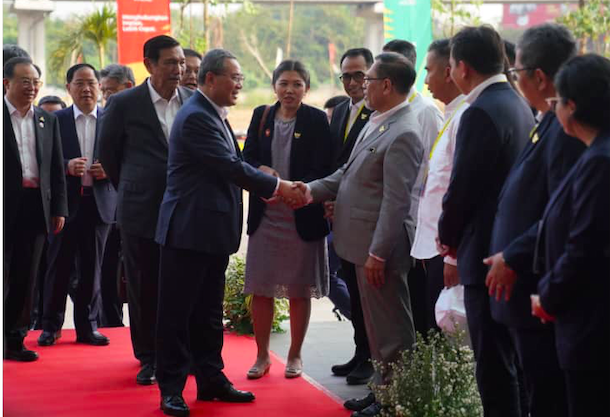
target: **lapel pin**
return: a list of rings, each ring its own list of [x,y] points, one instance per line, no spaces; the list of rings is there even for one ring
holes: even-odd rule
[[[374,153],[376,152],[376,148],[372,147],[370,149],[369,147],[369,151],[370,153]]]
[[[301,133],[297,132],[294,133],[294,138],[297,139],[299,139],[301,137]]]
[[[266,137],[270,137],[271,132],[270,129],[266,129],[265,131],[265,135]]]
[[[386,127],[383,125],[379,128],[379,132],[381,132],[381,133],[385,131]]]
[[[44,127],[45,120],[43,116],[40,116],[39,119],[39,125],[41,128],[45,128]]]
[[[364,120],[366,120],[368,118],[368,114],[364,113],[361,114],[361,119]]]
[[[534,143],[538,142],[539,138],[539,137],[538,133],[535,133],[532,138],[532,143],[536,144]]]

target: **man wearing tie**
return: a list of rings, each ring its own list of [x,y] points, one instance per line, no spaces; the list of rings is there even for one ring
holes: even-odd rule
[[[192,91],[179,86],[185,63],[185,57],[179,43],[169,36],[161,35],[149,39],[144,45],[144,63],[151,76],[139,86],[112,95],[107,102],[100,132],[100,159],[118,194],[117,221],[120,231],[127,287],[131,337],[135,357],[140,361],[141,368],[136,378],[137,384],[146,385],[155,384],[155,331],[157,312],[159,265],[159,247],[154,238],[159,209],[166,185],[168,141],[173,122],[180,106],[192,95]]]
[[[68,212],[65,175],[58,122],[55,116],[32,105],[42,84],[40,70],[29,58],[17,57],[5,62],[3,83],[6,94],[3,101],[4,113],[4,127],[3,182],[5,195],[11,197],[4,200],[4,311],[5,359],[21,361],[36,361],[39,354],[25,348],[23,344],[30,322],[31,297],[46,233],[60,233]]]
[[[48,250],[48,267],[44,283],[44,300],[42,324],[43,331],[38,340],[39,346],[51,346],[59,338],[64,319],[67,293],[74,268],[78,265],[78,282],[74,296],[74,320],[78,342],[94,345],[107,345],[110,340],[97,331],[97,321],[101,304],[100,295],[101,265],[110,224],[114,222],[116,205],[116,193],[97,158],[96,143],[98,128],[98,118],[102,114],[97,104],[99,93],[99,73],[90,64],[76,64],[67,71],[67,88],[75,105],[55,113],[59,120],[66,175],[69,213],[64,230],[60,234],[51,237]]]
[[[342,167],[347,161],[352,151],[357,138],[369,120],[369,116],[373,111],[366,106],[364,98],[364,79],[366,72],[373,64],[373,55],[367,48],[356,48],[345,51],[340,62],[342,74],[341,79],[345,91],[351,99],[336,106],[330,124],[333,143],[333,172]],[[349,385],[366,384],[373,373],[373,367],[370,361],[370,351],[360,301],[360,297],[354,264],[340,258],[341,268],[341,277],[331,274],[330,292],[341,290],[339,280],[343,279],[347,287],[350,304],[351,320],[354,331],[354,342],[356,347],[354,355],[347,363],[335,365],[331,368],[334,375],[345,377]],[[332,232],[329,236],[329,258],[337,257],[332,241],[333,237]],[[332,219],[334,207],[334,201],[324,203],[326,210]]]
[[[250,402],[254,400],[253,393],[236,390],[221,370],[224,366],[221,355],[223,340],[222,309],[226,268],[231,254],[236,252],[239,246],[242,226],[242,187],[266,199],[278,195],[297,204],[303,200],[302,195],[290,182],[265,174],[243,161],[235,138],[226,118],[228,113],[227,107],[235,105],[244,79],[237,59],[227,50],[213,49],[204,56],[198,75],[199,88],[187,103],[178,112],[169,143],[167,186],[160,209],[156,240],[161,246],[161,256],[159,286],[159,309],[157,329],[157,375],[161,396],[161,408],[167,415],[184,416],[189,415],[189,409],[182,396],[192,358],[197,385],[197,399],[203,401]]]

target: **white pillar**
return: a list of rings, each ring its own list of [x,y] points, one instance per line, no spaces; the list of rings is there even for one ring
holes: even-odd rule
[[[365,47],[371,50],[374,56],[380,53],[384,43],[383,9],[383,3],[378,3],[374,5],[360,5],[358,11],[357,16],[365,18],[365,36],[364,47]]]
[[[18,45],[27,51],[30,55],[34,63],[41,69],[42,75],[42,80],[46,79],[45,29],[45,18],[47,14],[54,10],[54,3],[49,0],[15,0],[12,6],[12,11],[17,15],[18,21]]]

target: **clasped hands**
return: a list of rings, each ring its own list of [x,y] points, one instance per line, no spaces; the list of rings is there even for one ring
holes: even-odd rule
[[[73,176],[82,177],[87,173],[91,175],[94,179],[99,180],[106,179],[107,177],[101,163],[96,159],[87,171],[87,157],[80,157],[69,160],[67,167],[69,175]]]
[[[266,174],[273,176],[280,179],[280,184],[275,195],[268,199],[263,200],[268,204],[274,204],[281,201],[293,209],[297,209],[307,205],[309,202],[307,196],[307,186],[302,181],[287,181],[280,178],[280,174],[274,169],[265,165],[262,165],[257,168]]]

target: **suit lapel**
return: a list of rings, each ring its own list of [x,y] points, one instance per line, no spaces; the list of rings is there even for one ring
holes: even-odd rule
[[[152,100],[148,86],[148,79],[137,88],[141,88],[141,93],[143,98],[142,103],[142,113],[143,118],[148,122],[146,123],[151,123],[153,128],[157,132],[156,137],[163,145],[166,149],[168,146],[168,142],[163,131],[160,123],[158,117],[155,107]]]
[[[218,113],[214,107],[204,95],[200,93],[196,93],[200,95],[198,98],[204,107],[213,115],[213,119],[218,128],[219,128],[229,147],[229,149],[233,149],[231,145],[235,141],[234,136],[231,129],[231,135],[234,137],[228,138],[227,130],[223,121]],[[236,147],[236,151],[239,155],[238,147]]]
[[[14,154],[15,157],[18,162],[20,169],[20,173],[22,168],[21,164],[21,160],[12,123],[8,108],[3,99],[4,115],[4,133],[5,131],[4,139],[7,143],[8,146]]]
[[[300,151],[302,141],[300,139],[302,134],[305,129],[305,125],[307,121],[305,119],[305,113],[304,106],[302,103],[297,112],[293,136],[291,139],[290,165],[290,169],[291,173],[294,167],[298,165],[299,161],[298,162],[299,156],[303,154]]]
[[[46,140],[47,133],[51,127],[46,119],[40,110],[36,107],[34,107],[34,125],[36,145],[36,152],[38,164],[39,168],[42,163],[43,151],[43,147],[47,139]]]
[[[97,115],[95,132],[94,143],[94,149],[93,147],[94,152],[93,156],[94,160],[96,160],[98,155],[98,136],[101,123],[100,122],[101,118],[103,114],[103,110],[102,108],[98,106],[97,109]]]

